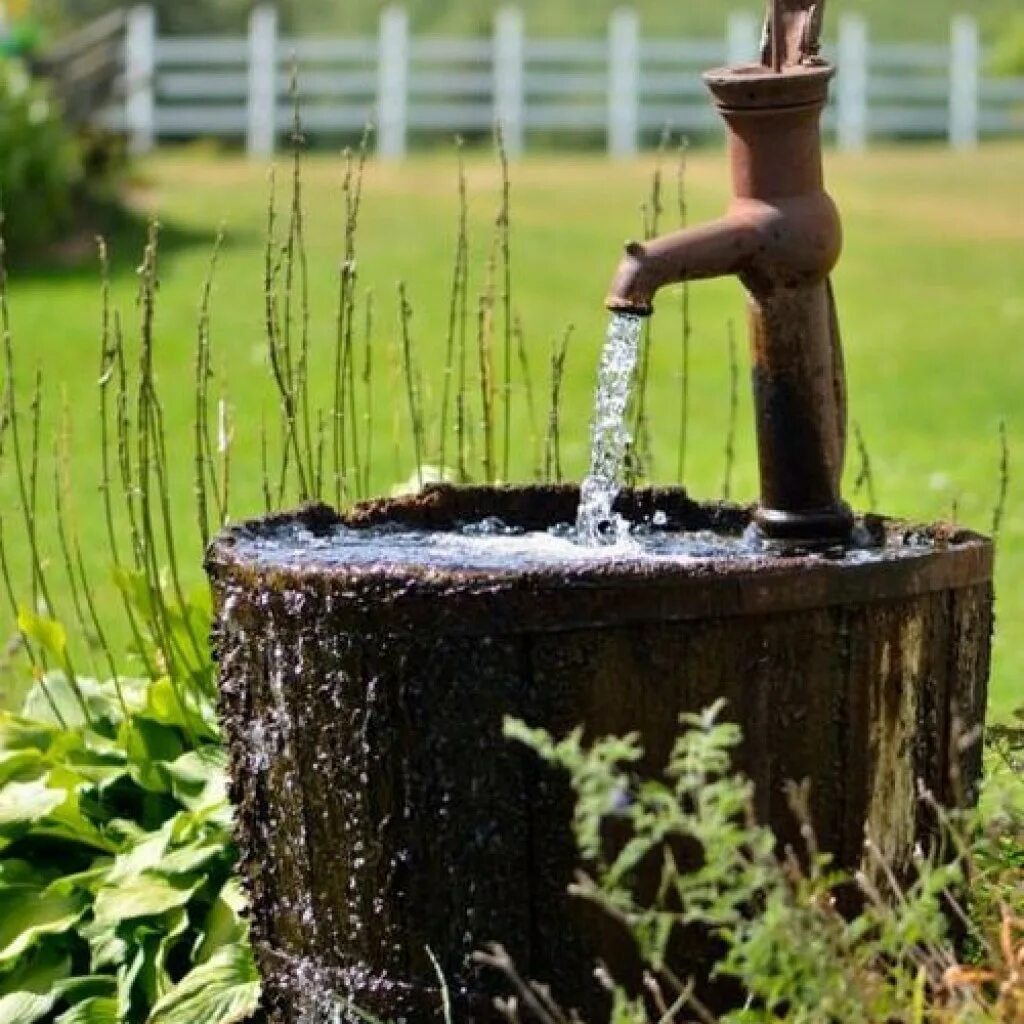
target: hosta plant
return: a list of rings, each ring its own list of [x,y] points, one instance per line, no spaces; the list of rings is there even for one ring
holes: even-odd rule
[[[230,1024],[250,1018],[258,1006],[259,983],[248,945],[242,894],[232,871],[231,814],[225,791],[225,756],[209,700],[179,701],[168,678],[92,680],[51,671],[37,679],[20,714],[0,713],[0,1020],[5,1024]],[[59,653],[61,626],[23,613],[22,627]]]

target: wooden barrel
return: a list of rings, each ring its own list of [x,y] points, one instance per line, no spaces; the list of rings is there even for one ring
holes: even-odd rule
[[[213,544],[207,562],[216,595],[223,720],[230,746],[241,862],[269,1014],[280,1024],[298,1024],[346,1000],[383,1019],[420,1023],[440,1019],[436,957],[462,1020],[485,1020],[504,982],[472,965],[469,955],[494,940],[505,944],[524,976],[550,984],[562,1004],[598,1020],[605,999],[592,974],[597,956],[627,972],[633,967],[623,935],[565,894],[578,863],[569,824],[572,799],[565,780],[501,736],[505,715],[563,733],[582,723],[590,736],[639,730],[652,772],[666,761],[681,712],[701,710],[721,697],[745,733],[739,764],[755,782],[759,814],[784,839],[796,839],[784,792],[786,781],[809,779],[818,842],[849,868],[860,862],[866,828],[899,871],[929,824],[916,792],[919,780],[949,804],[972,789],[980,773],[980,745],[957,742],[981,725],[985,712],[992,620],[992,547],[985,539],[960,531],[870,521],[866,528],[889,536],[889,555],[838,560],[819,554],[665,563],[634,560],[476,569],[424,565],[412,549],[374,565],[274,555],[276,537],[329,547],[332,529],[390,524],[441,531],[490,516],[532,530],[572,520],[578,495],[574,488],[440,489],[413,498],[364,506],[344,520],[322,506],[232,529]],[[698,505],[677,490],[625,494],[620,507],[633,518],[662,513],[671,528],[740,534],[750,521],[748,509]]]

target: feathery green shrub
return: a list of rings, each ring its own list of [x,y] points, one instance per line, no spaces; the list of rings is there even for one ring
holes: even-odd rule
[[[863,868],[849,878],[815,844],[805,788],[791,783],[789,800],[808,843],[803,851],[780,850],[771,831],[755,822],[752,784],[732,768],[732,755],[741,738],[738,728],[722,720],[723,704],[684,718],[661,781],[639,777],[633,769],[643,755],[637,735],[604,738],[585,746],[581,729],[560,740],[518,722],[508,721],[505,732],[569,774],[576,796],[574,827],[580,854],[590,873],[580,877],[574,892],[631,929],[646,969],[644,997],[632,999],[606,972],[603,979],[614,995],[613,1024],[715,1020],[695,993],[693,980],[676,974],[669,944],[684,928],[701,927],[723,947],[712,976],[732,980],[748,998],[744,1005],[718,1019],[726,1024],[1012,1024],[1024,1014],[1024,772],[1024,733],[1010,731],[995,756],[980,811],[949,812],[931,803],[941,821],[946,853],[920,852],[913,883],[899,883],[868,838]],[[525,982],[500,947],[479,958],[505,973],[544,1024],[565,1020],[542,986]],[[660,884],[654,899],[642,900],[635,884],[640,864],[656,866]],[[956,919],[968,930],[971,948],[984,966],[963,965],[952,925]],[[855,916],[842,916],[840,892],[853,885],[864,904]],[[693,865],[680,866],[673,852],[680,842],[695,852]],[[975,919],[969,918],[960,901],[970,882]]]

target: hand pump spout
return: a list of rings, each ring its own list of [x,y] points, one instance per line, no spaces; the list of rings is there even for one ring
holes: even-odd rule
[[[756,519],[766,534],[781,538],[842,541],[848,538],[853,518],[840,493],[846,439],[845,381],[838,323],[829,277],[840,255],[842,236],[839,214],[823,186],[820,121],[834,69],[817,56],[823,4],[797,0],[774,0],[766,25],[762,64],[718,69],[703,76],[727,127],[734,199],[721,219],[646,242],[630,242],[611,286],[607,304],[612,311],[650,316],[656,292],[667,284],[736,275],[747,291],[761,482],[761,505]]]

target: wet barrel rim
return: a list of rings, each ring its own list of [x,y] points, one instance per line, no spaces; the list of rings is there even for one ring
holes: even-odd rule
[[[379,566],[347,566],[343,559],[329,565],[257,564],[246,556],[246,541],[295,525],[322,534],[339,525],[361,530],[385,524],[440,531],[493,516],[525,529],[541,529],[573,519],[579,491],[576,487],[457,488],[436,485],[416,496],[366,503],[344,516],[321,504],[246,523],[217,538],[208,552],[208,569],[221,586],[246,588],[258,577],[269,594],[299,593],[315,603],[331,597],[335,624],[377,632],[404,631],[432,623],[436,631],[458,635],[484,635],[496,631],[551,632],[638,623],[752,616],[897,599],[991,582],[993,570],[992,542],[977,534],[942,524],[926,527],[893,520],[872,519],[873,528],[896,540],[917,536],[933,541],[893,558],[855,564],[836,562],[808,554],[782,558],[753,555],[748,559],[709,558],[689,563],[646,562],[641,559],[478,570],[438,568],[410,561]],[[631,520],[663,512],[675,528],[740,533],[752,519],[752,508],[694,501],[679,489],[625,491],[617,507]]]

